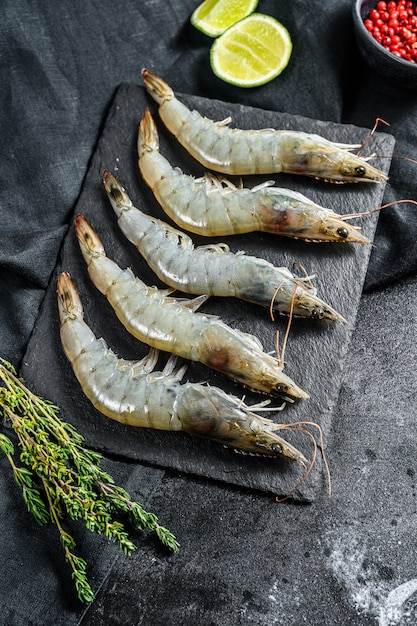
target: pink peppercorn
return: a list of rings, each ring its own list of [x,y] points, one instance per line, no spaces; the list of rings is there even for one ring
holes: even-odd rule
[[[369,15],[364,21],[365,28],[374,38],[379,43],[394,55],[411,62],[417,63],[417,7],[409,0],[400,0],[394,1],[392,0],[388,2],[382,1],[377,2],[376,6],[370,11]]]

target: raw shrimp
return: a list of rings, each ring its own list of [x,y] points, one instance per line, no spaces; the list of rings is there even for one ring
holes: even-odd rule
[[[170,291],[149,287],[133,275],[130,269],[123,270],[113,261],[106,257],[102,243],[85,218],[76,216],[76,232],[91,280],[106,297],[121,322],[132,335],[151,346],[206,365],[241,383],[252,390],[290,398],[303,398],[310,397],[298,385],[282,372],[282,367],[278,359],[263,352],[262,346],[257,338],[227,326],[216,317],[194,312],[209,297],[205,295],[189,300],[169,297]]]
[[[159,153],[159,140],[155,124],[148,108],[142,117],[139,128],[138,141],[139,168],[144,179],[167,214],[177,225],[193,233],[206,236],[221,236],[260,231],[316,242],[344,242],[366,244],[372,243],[359,229],[345,222],[343,217],[313,202],[302,194],[282,188],[272,187],[270,181],[253,188],[236,187],[229,181],[208,175],[199,179],[184,174],[177,168],[173,168],[167,160]]]
[[[385,182],[388,178],[383,172],[373,167],[367,161],[372,157],[361,157],[349,152],[362,146],[354,144],[333,143],[320,136],[299,131],[267,129],[257,130],[246,130],[229,128],[230,118],[219,123],[201,116],[196,110],[191,111],[183,104],[177,100],[173,91],[165,81],[147,69],[142,69],[142,76],[146,89],[158,104],[160,116],[165,125],[192,156],[206,167],[221,173],[238,175],[278,173],[283,172],[308,176],[331,182]]]
[[[277,435],[277,431],[286,427],[259,416],[253,411],[262,409],[265,403],[251,408],[234,396],[228,395],[218,388],[201,384],[189,383],[179,384],[187,367],[175,368],[176,359],[171,356],[162,372],[153,371],[158,358],[158,350],[151,349],[146,357],[136,362],[119,359],[107,346],[103,339],[97,339],[83,318],[83,309],[79,295],[68,273],[64,272],[58,278],[58,303],[61,325],[60,335],[64,350],[84,393],[99,412],[110,418],[127,425],[169,431],[184,431],[192,435],[203,437],[251,454],[283,458],[297,461],[304,466],[306,460],[302,453]]]
[[[169,286],[187,293],[212,295],[224,297],[233,296],[267,307],[273,306],[274,310],[286,314],[292,312],[293,316],[345,321],[343,317],[316,296],[315,291],[308,282],[303,282],[284,267],[279,268],[262,259],[242,253],[232,254],[226,244],[216,244],[195,248],[191,238],[162,221],[149,216],[134,207],[126,191],[112,174],[106,170],[103,176],[104,186],[118,219],[118,224],[125,235],[136,247],[159,278]]]

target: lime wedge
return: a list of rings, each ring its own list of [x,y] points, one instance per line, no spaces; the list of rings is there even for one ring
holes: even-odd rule
[[[210,55],[210,63],[214,74],[227,83],[241,87],[253,87],[262,85],[270,81],[280,74],[288,64],[292,50],[292,44],[290,35],[285,27],[274,18],[263,14],[255,13],[238,22],[221,35],[211,46]]]
[[[190,20],[192,25],[210,37],[216,37],[220,35],[237,22],[251,14],[256,8],[259,0],[204,0],[195,10],[192,14]]]

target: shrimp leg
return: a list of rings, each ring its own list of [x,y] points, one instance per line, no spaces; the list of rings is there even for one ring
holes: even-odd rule
[[[231,253],[226,243],[195,248],[191,239],[184,233],[159,220],[143,213],[133,205],[126,191],[112,174],[106,170],[103,176],[104,187],[118,219],[118,224],[125,235],[138,249],[152,269],[161,280],[174,289],[193,294],[205,294],[224,297],[235,297],[267,307],[271,306],[280,313],[289,314],[292,309],[293,316],[345,321],[343,317],[315,295],[315,290],[299,279],[285,267],[278,268],[262,259],[240,253]]]
[[[237,398],[226,394],[220,389],[206,385],[191,383],[180,384],[186,368],[175,368],[175,359],[171,356],[162,372],[154,371],[159,352],[152,349],[145,358],[137,362],[119,359],[107,346],[103,339],[97,339],[84,320],[82,304],[77,291],[68,273],[59,274],[57,288],[59,313],[61,326],[60,331],[62,346],[84,393],[98,411],[110,418],[127,425],[168,431],[183,431],[195,436],[207,438],[247,453],[296,461],[304,466],[306,462],[304,455],[277,434],[278,429],[286,427],[261,417]]]
[[[217,123],[201,115],[195,110],[191,111],[175,97],[174,92],[164,80],[149,70],[143,68],[142,75],[146,90],[158,104],[160,117],[168,129],[194,158],[206,167],[221,173],[238,175],[278,173],[282,172],[307,176],[337,183],[358,182],[386,182],[387,178],[385,174],[368,163],[369,157],[362,157],[351,153],[351,150],[359,148],[358,144],[346,144],[331,142],[320,136],[299,131],[267,129],[257,130],[246,130],[231,128],[225,123]]]
[[[96,233],[82,215],[77,215],[76,220],[76,231],[83,257],[87,264],[90,277],[97,288],[105,295],[120,321],[132,335],[151,346],[191,360],[200,362],[220,372],[254,391],[292,398],[303,398],[310,397],[297,384],[282,372],[282,366],[277,359],[265,353],[257,338],[232,328],[220,321],[217,317],[194,312],[209,296],[200,296],[190,300],[180,300],[170,297],[167,292],[146,285],[132,274],[130,269],[124,270],[106,256],[102,243]]]
[[[138,136],[138,161],[141,174],[165,212],[178,226],[196,234],[207,236],[222,236],[260,231],[307,241],[371,244],[370,240],[357,228],[347,223],[343,217],[313,202],[298,192],[272,186],[270,181],[251,189],[244,187],[237,188],[230,181],[209,175],[199,179],[184,174],[177,168],[173,168],[167,160],[159,153],[159,136],[153,119],[148,108],[141,119]]]

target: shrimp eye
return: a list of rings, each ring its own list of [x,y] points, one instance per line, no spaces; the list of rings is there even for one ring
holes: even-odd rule
[[[348,230],[345,228],[338,228],[337,230],[337,234],[341,237],[345,239],[348,237]]]
[[[318,309],[314,309],[312,312],[312,317],[315,319],[323,319],[324,316],[324,312],[322,310]]]
[[[359,176],[364,176],[366,174],[366,170],[365,167],[361,166],[359,166],[355,168],[355,173]]]

